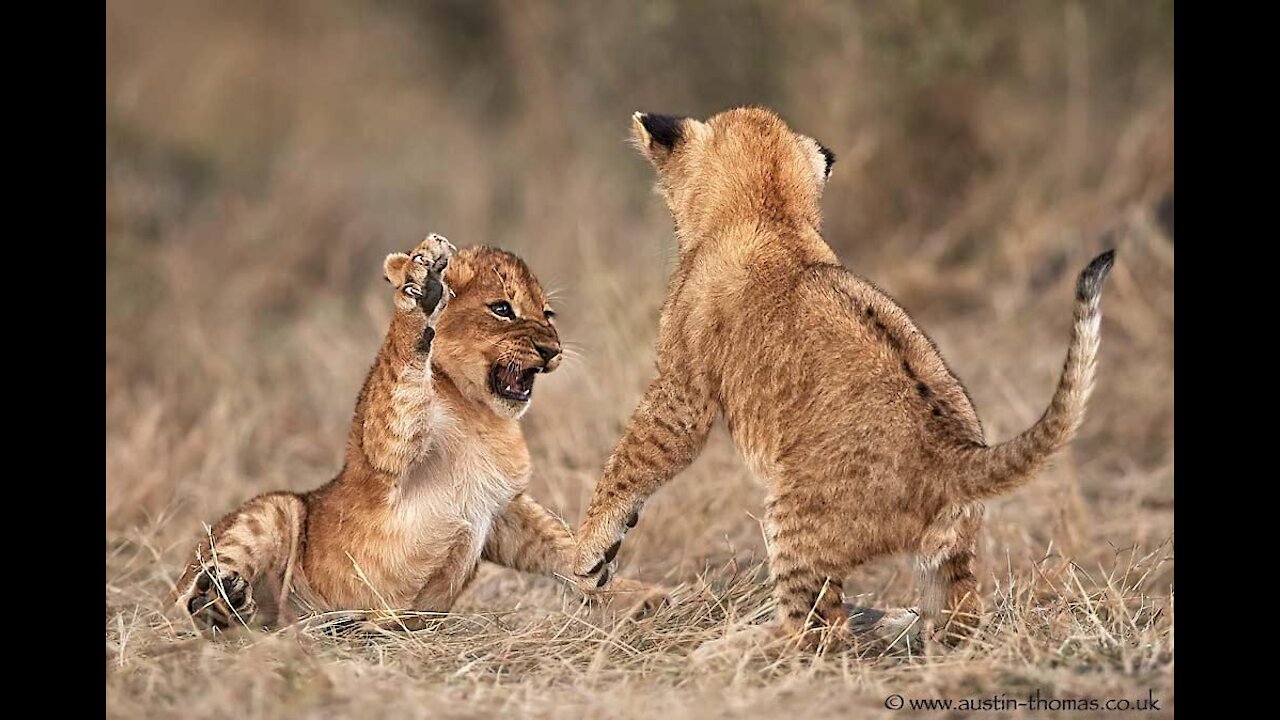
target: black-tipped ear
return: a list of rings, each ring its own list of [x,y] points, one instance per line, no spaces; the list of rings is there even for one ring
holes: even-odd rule
[[[675,145],[681,140],[684,117],[646,113],[636,113],[636,118],[648,134],[651,141],[670,150],[674,149]]]
[[[835,154],[829,149],[819,143],[819,149],[825,160],[825,177],[829,177],[836,159]]]

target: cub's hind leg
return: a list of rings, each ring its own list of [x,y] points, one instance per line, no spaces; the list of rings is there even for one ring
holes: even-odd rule
[[[974,572],[977,544],[982,524],[984,508],[980,502],[947,508],[925,532],[917,558],[918,573],[921,596],[920,615],[939,641],[953,645],[966,639],[977,629],[982,614],[982,602]]]
[[[811,557],[794,559],[784,556],[773,556],[774,597],[777,605],[778,618],[776,622],[783,635],[792,639],[802,648],[815,648],[822,646],[837,650],[845,644],[847,615],[843,602],[843,567],[827,566]]]
[[[256,497],[222,518],[199,544],[194,557],[169,597],[168,602],[191,616],[202,626],[225,629],[234,624],[248,624],[259,610],[252,593],[255,582],[265,580],[281,588],[280,597],[282,606],[301,546],[306,508],[300,496],[290,493],[272,493]]]
[[[885,610],[860,609],[851,616],[851,629],[863,637],[899,649],[925,648],[923,641],[929,640],[954,645],[971,635],[977,627],[983,609],[974,573],[977,540],[980,532],[984,508],[980,502],[947,507],[923,530],[916,556],[917,583],[920,599],[916,607]]]
[[[766,624],[733,629],[724,638],[703,642],[691,657],[697,664],[722,659],[731,659],[760,650],[771,652],[789,646],[817,652],[842,649],[848,644],[847,617],[843,604],[842,566],[825,564],[814,555],[797,554],[784,542],[782,549],[769,551],[777,616]]]
[[[851,570],[870,557],[848,534],[848,505],[833,496],[822,478],[804,478],[775,489],[766,504],[766,536],[777,616],[769,624],[737,630],[723,638],[702,644],[694,655],[695,661],[706,661],[718,656],[738,655],[762,647],[781,647],[779,641],[808,650],[839,650],[848,643],[847,615],[843,602],[843,580]]]

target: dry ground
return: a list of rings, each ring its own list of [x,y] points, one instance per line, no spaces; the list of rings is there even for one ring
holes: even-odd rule
[[[537,717],[908,716],[946,713],[886,710],[885,699],[987,697],[1160,698],[1163,714],[1173,714],[1173,116],[1171,3],[1025,3],[999,14],[978,3],[757,3],[653,4],[607,12],[594,2],[542,3],[166,3],[134,0],[107,4],[106,688],[109,717],[466,717],[496,712]],[[624,572],[679,586],[682,603],[638,623],[583,609],[552,582],[489,568],[440,627],[412,634],[335,635],[316,625],[207,641],[160,617],[159,602],[204,523],[259,491],[312,488],[335,474],[352,402],[390,313],[379,260],[436,229],[460,244],[488,243],[519,251],[558,296],[562,329],[575,357],[540,383],[525,425],[534,458],[533,494],[574,522],[652,367],[652,342],[671,252],[670,221],[649,189],[649,171],[623,142],[631,110],[707,113],[743,101],[770,104],[839,155],[827,196],[826,235],[847,264],[902,300],[968,385],[992,441],[1004,440],[1034,421],[1048,401],[1066,349],[1073,275],[1100,248],[1116,245],[1120,257],[1105,294],[1100,380],[1078,442],[1032,485],[989,505],[980,576],[989,614],[985,634],[962,650],[921,658],[798,657],[699,670],[685,658],[698,643],[768,609],[757,522],[763,499],[721,427],[698,462],[653,499],[621,555]],[[844,586],[862,604],[903,605],[914,598],[908,560],[892,557],[865,567]]]

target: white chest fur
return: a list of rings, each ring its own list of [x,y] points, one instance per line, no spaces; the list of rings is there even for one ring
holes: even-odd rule
[[[434,411],[440,414],[432,423],[431,443],[395,489],[391,501],[400,536],[407,542],[419,572],[428,572],[442,562],[451,561],[469,568],[478,560],[491,529],[494,518],[527,483],[527,469],[514,477],[494,455],[500,451],[476,435],[457,426],[447,409],[438,404]]]

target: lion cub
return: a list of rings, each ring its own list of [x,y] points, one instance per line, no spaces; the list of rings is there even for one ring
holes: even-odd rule
[[[657,171],[659,189],[674,217],[680,254],[661,315],[655,377],[605,467],[579,533],[575,572],[588,588],[609,574],[623,536],[647,498],[696,457],[718,415],[767,491],[765,532],[779,618],[753,634],[838,644],[848,639],[841,580],[859,565],[882,554],[916,553],[922,597],[919,609],[890,612],[869,628],[890,641],[914,626],[945,620],[940,639],[958,639],[971,630],[982,608],[972,567],[986,499],[1011,491],[1030,479],[1077,432],[1092,385],[1099,340],[1099,294],[1114,257],[1110,251],[1093,260],[1078,278],[1071,341],[1060,383],[1046,412],[1034,426],[1008,442],[989,447],[967,393],[930,340],[891,298],[842,266],[819,232],[821,194],[835,158],[832,153],[810,137],[794,132],[769,109],[745,108],[724,112],[706,121],[636,113],[633,140]]]
[[[570,577],[574,542],[567,525],[524,493],[530,474],[529,455],[517,420],[528,408],[537,374],[556,370],[562,350],[545,292],[523,261],[509,253],[481,246],[456,253],[447,239],[433,233],[411,252],[390,254],[384,261],[385,278],[395,287],[393,319],[357,400],[341,473],[326,485],[303,495],[283,492],[260,495],[221,519],[198,548],[169,600],[204,624],[222,628],[254,618],[259,593],[275,595],[277,613],[284,614],[287,594],[294,590],[316,609],[448,611],[475,574],[481,559],[528,572]],[[663,598],[661,590],[628,580],[620,589],[630,598],[647,605]]]

